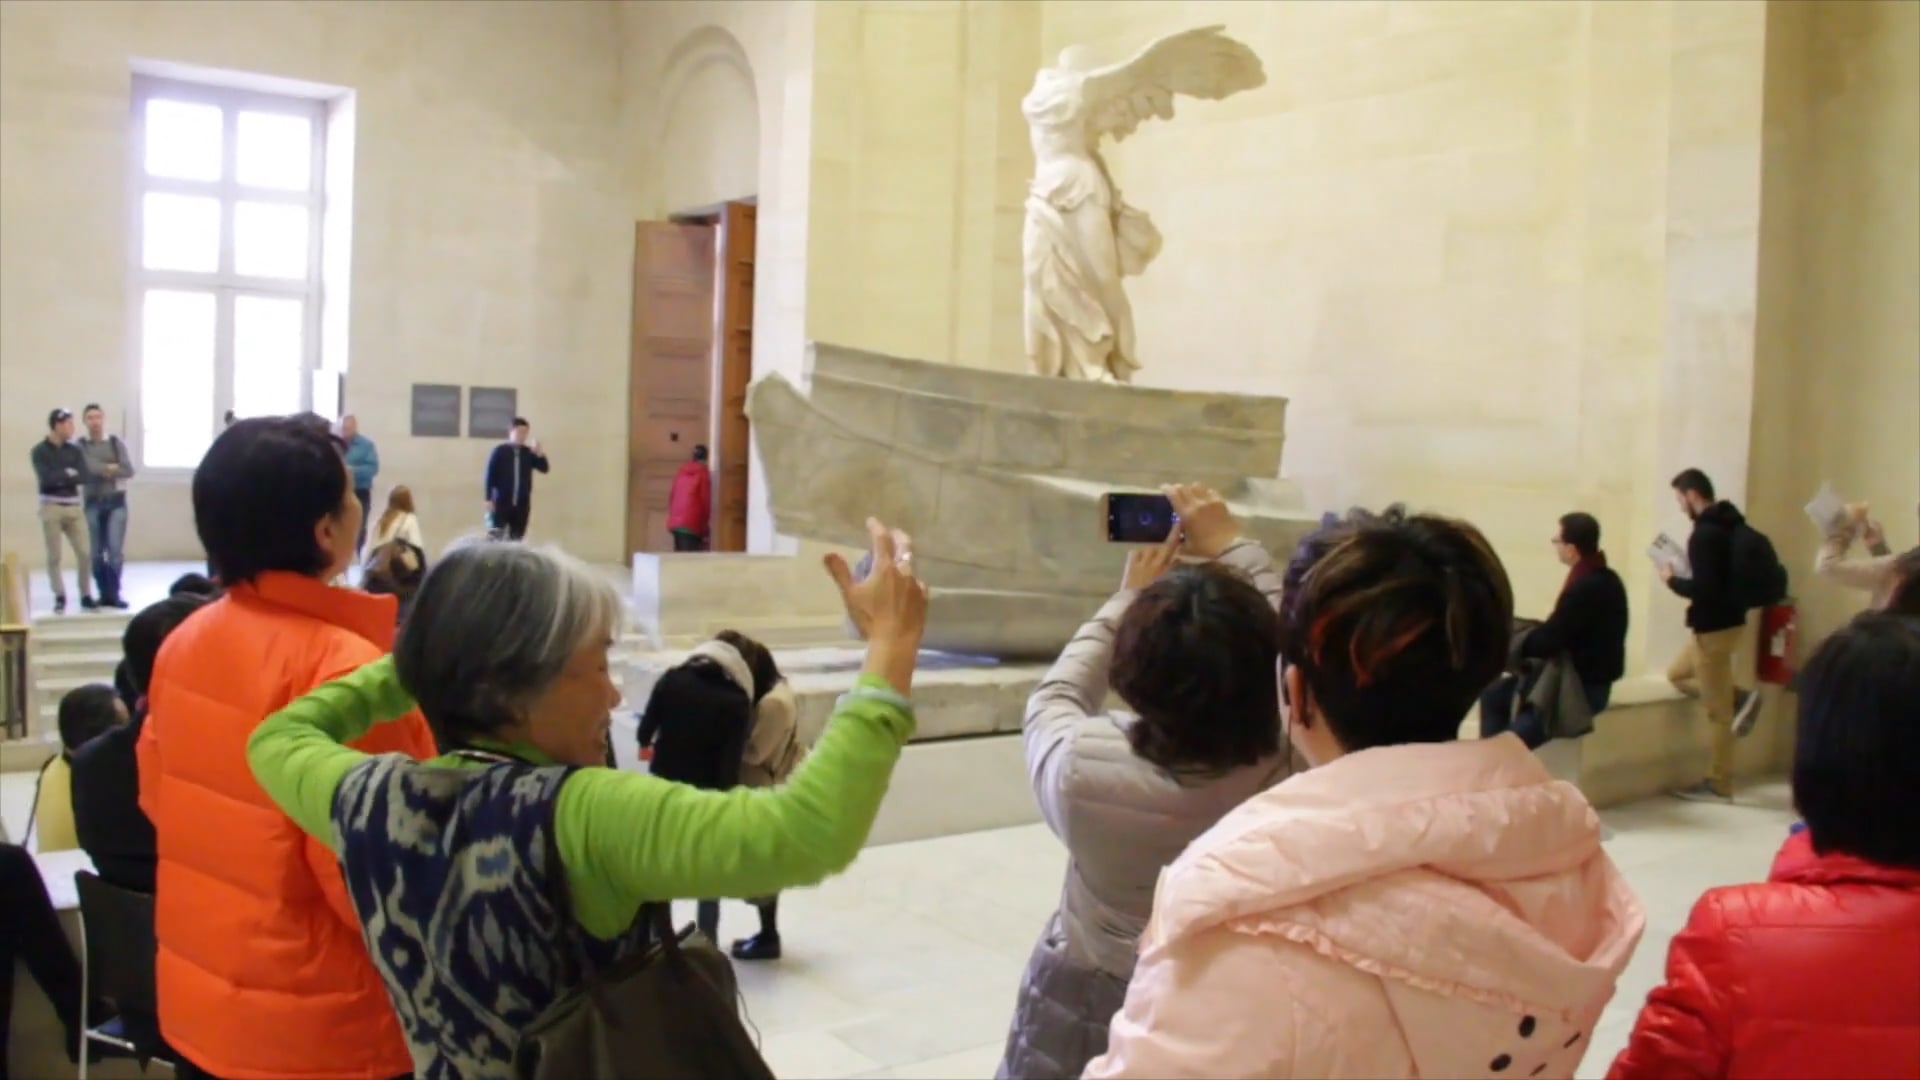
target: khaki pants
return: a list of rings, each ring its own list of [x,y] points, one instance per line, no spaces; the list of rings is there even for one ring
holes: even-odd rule
[[[1723,795],[1732,794],[1735,738],[1731,726],[1735,704],[1734,657],[1745,629],[1741,626],[1694,636],[1669,668],[1667,679],[1682,693],[1701,700],[1710,726],[1711,746],[1709,781],[1714,790]]]
[[[93,592],[90,579],[91,559],[86,519],[82,506],[42,503],[39,512],[46,552],[49,581],[55,598],[63,601],[66,595],[61,566],[61,541],[63,534],[76,556],[76,575],[81,597],[91,597]]]

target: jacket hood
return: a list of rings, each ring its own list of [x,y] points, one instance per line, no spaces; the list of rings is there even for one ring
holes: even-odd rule
[[[1163,943],[1212,929],[1287,937],[1337,962],[1426,990],[1509,1007],[1570,1011],[1607,997],[1644,929],[1644,910],[1601,849],[1598,818],[1576,787],[1551,777],[1517,737],[1378,748],[1349,755],[1296,776],[1246,802],[1195,843],[1161,878],[1156,938]]]
[[[1722,500],[1702,511],[1696,520],[1698,524],[1705,524],[1729,530],[1746,523],[1742,512],[1730,502]]]

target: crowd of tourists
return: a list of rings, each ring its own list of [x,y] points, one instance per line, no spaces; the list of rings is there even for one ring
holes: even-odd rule
[[[364,543],[367,492],[339,436],[300,418],[239,419],[217,438],[193,478],[194,521],[218,581],[188,581],[128,624],[120,686],[76,693],[60,710],[77,834],[104,880],[153,897],[157,1015],[126,1017],[143,1048],[189,1076],[360,1078],[767,1074],[719,975],[683,981],[717,952],[719,897],[752,900],[761,925],[730,949],[741,962],[779,959],[778,894],[844,871],[863,847],[914,721],[914,677],[930,592],[914,573],[912,536],[874,520],[860,571],[833,554],[825,565],[865,646],[864,667],[811,747],[799,737],[792,692],[766,646],[722,632],[658,681],[640,719],[644,771],[613,768],[609,719],[621,698],[608,664],[625,603],[600,574],[567,554],[503,539],[454,546],[399,597],[337,586]],[[1473,524],[1395,507],[1328,517],[1291,552],[1270,553],[1247,535],[1217,491],[1188,484],[1167,489],[1180,525],[1164,543],[1130,550],[1117,591],[1075,635],[1029,700],[1022,738],[1040,816],[1069,852],[1065,883],[1014,994],[1001,1076],[1573,1076],[1648,923],[1646,910],[1605,850],[1595,809],[1532,750],[1592,726],[1624,672],[1628,603],[1591,515],[1568,513],[1550,537],[1568,576],[1551,614],[1517,621],[1507,570]],[[1874,555],[1870,572],[1848,562],[1867,520],[1855,515],[1821,554],[1873,593],[1873,607],[1814,647],[1798,681],[1793,793],[1799,815],[1767,879],[1701,897],[1611,1076],[1920,1075],[1920,839],[1910,807],[1920,784],[1920,555]],[[1673,487],[1696,526],[1675,590],[1688,597],[1691,640],[1673,682],[1700,697],[1716,738],[1710,772],[1690,797],[1731,796],[1731,748],[1748,707],[1727,659],[1763,594],[1740,514],[1691,469]],[[29,857],[2,849],[8,948],[27,962],[78,1041],[81,983]],[[422,547],[401,488],[373,532]],[[500,467],[511,481],[538,451],[514,441]],[[695,931],[673,930],[672,901],[696,901]],[[665,965],[676,991],[632,989]],[[646,1066],[608,1055],[646,1039]],[[1461,737],[1477,706],[1484,738]]]

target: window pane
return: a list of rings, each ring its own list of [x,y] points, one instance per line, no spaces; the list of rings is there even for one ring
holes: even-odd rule
[[[204,272],[212,273],[219,269],[220,230],[220,207],[217,198],[148,193],[143,198],[143,264],[147,269]]]
[[[304,304],[300,300],[241,295],[234,300],[234,409],[239,417],[291,414],[301,410],[304,342]]]
[[[312,124],[306,117],[272,113],[243,112],[238,116],[237,139],[237,171],[239,184],[289,190],[307,191],[311,181]]]
[[[213,436],[216,299],[211,292],[147,290],[141,316],[141,370],[143,462],[151,467],[197,467]]]
[[[145,110],[145,168],[149,175],[190,180],[219,181],[223,169],[223,116],[218,106],[161,100],[148,100]]]
[[[308,272],[309,211],[305,207],[242,201],[235,207],[235,269],[240,275],[282,278],[305,278]]]

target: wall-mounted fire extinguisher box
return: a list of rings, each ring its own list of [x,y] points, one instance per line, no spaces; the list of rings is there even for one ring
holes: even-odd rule
[[[1795,603],[1790,599],[1765,607],[1760,620],[1759,647],[1756,651],[1756,678],[1763,683],[1782,686],[1788,685],[1793,675],[1797,626],[1797,611]]]

